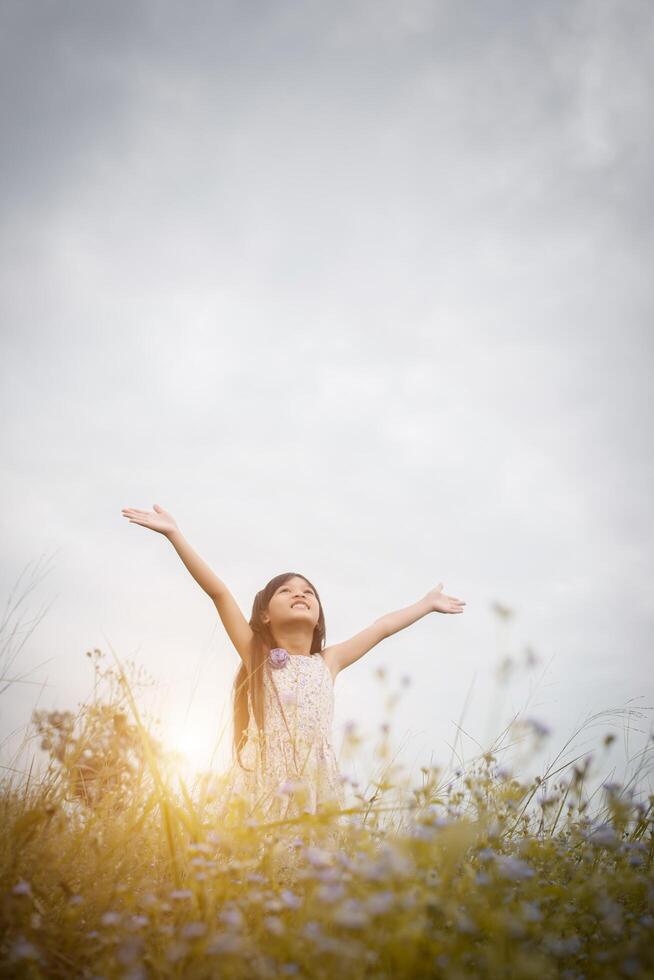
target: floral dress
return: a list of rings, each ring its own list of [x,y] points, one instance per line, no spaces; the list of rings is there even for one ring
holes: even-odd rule
[[[263,668],[264,702],[264,732],[259,734],[248,691],[249,721],[246,740],[240,754],[244,769],[236,762],[233,766],[230,782],[232,792],[248,800],[250,813],[260,822],[289,819],[305,813],[317,814],[328,807],[345,808],[344,778],[340,773],[331,735],[334,703],[333,680],[328,665],[319,651],[310,655],[292,655],[282,648],[274,648]],[[274,840],[287,840],[287,852],[293,850],[289,841],[298,830],[293,824],[275,830]],[[333,817],[325,838],[326,842],[338,843],[337,817]]]

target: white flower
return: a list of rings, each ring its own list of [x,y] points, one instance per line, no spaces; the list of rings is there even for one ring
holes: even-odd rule
[[[329,852],[313,846],[307,846],[304,851],[304,855],[310,864],[315,867],[321,867],[323,868],[331,866],[331,862]]]
[[[324,883],[319,886],[316,891],[316,894],[319,899],[324,902],[331,903],[339,901],[345,894],[345,887],[339,882],[335,882],[331,883]]]
[[[40,959],[40,953],[37,947],[32,943],[21,937],[12,945],[10,952],[10,957],[12,960],[31,959]]]
[[[243,949],[243,939],[238,935],[228,933],[224,934],[216,933],[207,944],[206,953],[216,955],[234,953],[239,954]]]
[[[383,914],[389,911],[395,903],[395,897],[393,892],[387,890],[371,894],[366,901],[366,909],[372,916]]]
[[[21,880],[12,887],[12,893],[16,895],[30,895],[32,890],[29,882],[25,880]]]
[[[266,916],[263,921],[264,925],[269,931],[275,935],[281,935],[285,932],[285,928],[284,924],[280,918],[276,916]]]
[[[511,855],[498,855],[496,858],[496,866],[501,877],[514,881],[527,879],[533,877],[536,872],[527,863],[516,857]]]
[[[237,929],[242,927],[243,923],[243,916],[241,912],[238,908],[227,908],[222,910],[219,916],[220,921],[227,925]]]
[[[296,909],[302,905],[302,900],[290,890],[285,889],[280,893],[280,897],[285,906]]]
[[[106,926],[117,925],[120,921],[121,917],[119,912],[114,911],[106,911],[101,917],[101,924]]]
[[[589,842],[598,846],[615,847],[618,843],[618,838],[612,825],[608,824],[602,824],[589,832],[585,837]]]
[[[343,926],[356,929],[361,928],[368,924],[369,918],[368,914],[361,902],[354,898],[350,898],[343,902],[341,906],[337,908],[333,914],[334,921]]]

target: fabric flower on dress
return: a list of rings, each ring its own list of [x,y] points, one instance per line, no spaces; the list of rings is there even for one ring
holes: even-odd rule
[[[284,668],[287,664],[290,656],[287,650],[283,648],[273,648],[270,652],[269,658],[271,666],[276,669]]]

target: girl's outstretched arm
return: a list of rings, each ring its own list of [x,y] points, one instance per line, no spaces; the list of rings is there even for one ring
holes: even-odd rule
[[[384,615],[369,626],[345,642],[328,647],[324,652],[325,659],[333,665],[332,672],[336,673],[355,662],[382,640],[409,626],[427,614],[435,611],[445,613],[461,613],[466,603],[457,598],[442,594],[443,584],[439,583],[437,587],[429,592],[420,600],[412,605]]]
[[[122,513],[132,523],[136,523],[156,531],[168,538],[191,575],[213,601],[220,616],[226,631],[235,648],[247,665],[253,634],[251,628],[232,594],[224,582],[218,577],[184,537],[172,515],[156,503],[153,511],[145,511],[132,508],[123,508]]]

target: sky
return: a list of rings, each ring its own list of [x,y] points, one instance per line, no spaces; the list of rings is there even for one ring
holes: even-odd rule
[[[467,603],[463,615],[430,614],[371,650],[335,680],[334,744],[351,720],[373,740],[386,717],[386,690],[402,691],[392,719],[393,737],[409,771],[479,754],[519,712],[550,727],[544,760],[552,759],[589,717],[578,751],[593,751],[609,730],[619,736],[602,774],[624,769],[651,735],[653,593],[651,407],[652,353],[654,10],[645,2],[348,1],[71,3],[6,0],[0,12],[3,150],[0,177],[0,398],[2,453],[0,599],[9,606],[31,570],[49,565],[19,609],[31,630],[10,635],[18,613],[4,616],[1,636],[0,763],[26,770],[38,744],[32,738],[18,759],[33,708],[73,710],[93,692],[93,669],[85,651],[97,648],[150,672],[166,743],[220,772],[229,758],[231,687],[239,662],[213,606],[162,536],[123,519],[120,508],[164,506],[249,615],[255,593],[280,571],[300,572],[317,586],[325,611],[328,644],[342,641],[389,611],[412,605],[438,584]]]

